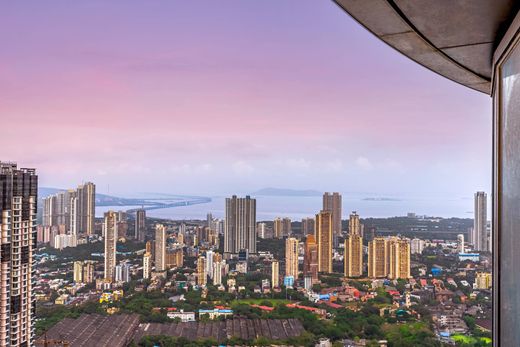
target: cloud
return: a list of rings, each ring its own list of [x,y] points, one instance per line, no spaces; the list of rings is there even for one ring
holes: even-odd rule
[[[232,164],[232,168],[235,173],[239,175],[248,175],[254,172],[255,170],[253,166],[244,161],[237,161]]]
[[[364,170],[371,170],[373,169],[373,165],[368,158],[361,156],[356,159],[356,165],[360,168]]]

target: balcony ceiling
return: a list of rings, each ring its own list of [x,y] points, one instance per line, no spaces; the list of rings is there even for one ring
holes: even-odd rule
[[[418,63],[454,81],[479,91],[489,94],[491,90],[492,58],[495,49],[520,7],[517,1],[511,0],[335,0],[335,2],[363,26],[389,45]]]

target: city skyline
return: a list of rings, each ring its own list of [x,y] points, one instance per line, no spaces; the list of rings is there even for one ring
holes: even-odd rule
[[[79,4],[6,4],[0,14],[0,36],[6,47],[0,61],[2,102],[0,108],[4,120],[12,124],[12,131],[0,139],[9,159],[39,169],[41,186],[63,188],[82,181],[96,181],[99,193],[131,194],[139,184],[140,191],[160,191],[181,194],[243,194],[268,186],[326,191],[364,191],[387,194],[412,192],[429,196],[437,192],[452,196],[471,196],[475,190],[490,191],[491,119],[486,111],[492,107],[488,98],[436,76],[384,46],[330,2],[302,1],[297,8],[287,2],[243,3],[231,1],[221,6],[210,2],[192,3],[171,2],[148,6],[99,3]],[[31,151],[12,137],[22,130],[32,139]]]

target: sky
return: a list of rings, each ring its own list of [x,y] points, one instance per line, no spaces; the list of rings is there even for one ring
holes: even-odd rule
[[[97,183],[97,192],[123,196],[143,192],[204,195],[241,194],[268,187],[348,192],[366,192],[388,196],[406,195],[468,197],[478,190],[491,191],[491,97],[454,83],[414,63],[373,36],[330,1],[297,0],[223,1],[35,1],[3,2],[0,6],[0,115],[1,123],[0,160],[17,161],[21,167],[37,167],[41,186],[68,188],[88,180]]]

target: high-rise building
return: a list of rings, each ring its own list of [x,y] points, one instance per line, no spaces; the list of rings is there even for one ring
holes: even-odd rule
[[[277,218],[274,219],[273,224],[273,237],[279,239],[283,237],[283,226],[282,219],[277,217]]]
[[[136,212],[135,225],[134,238],[140,242],[144,242],[146,234],[146,210],[144,209],[138,209]]]
[[[116,248],[118,231],[117,230],[117,213],[113,211],[109,211],[105,213],[104,220],[105,255],[104,268],[104,279],[111,282],[114,278],[114,272],[116,264]]]
[[[385,278],[388,274],[388,266],[387,261],[388,257],[386,253],[387,252],[386,239],[382,237],[375,237],[368,245],[368,276],[371,278]]]
[[[465,253],[464,236],[463,234],[458,234],[457,237],[457,252],[460,253]]]
[[[34,169],[19,168],[13,163],[0,162],[0,257],[1,266],[0,277],[0,346],[34,346],[35,305],[36,306],[33,286],[35,282],[33,271],[35,263],[34,256],[36,249],[37,236],[36,227],[38,178]]]
[[[223,265],[221,260],[220,260],[213,262],[212,275],[213,283],[216,287],[217,286],[222,284],[222,265]]]
[[[146,244],[146,249],[144,254],[143,255],[143,278],[145,279],[149,279],[151,275],[152,269],[152,250],[151,243],[149,240]]]
[[[344,246],[345,251],[344,256],[344,275],[347,277],[360,277],[363,273],[363,242],[361,234],[361,229],[359,219],[359,217],[355,211],[350,215],[349,222],[349,234],[345,241]]]
[[[391,279],[407,279],[411,277],[410,272],[411,263],[410,262],[410,241],[407,239],[403,239],[395,237],[391,237],[387,242],[387,253],[389,257],[389,263],[388,261],[389,268],[389,272],[388,277]]]
[[[316,215],[316,239],[318,251],[318,272],[332,273],[333,240],[332,217],[332,212],[328,211],[322,211]]]
[[[318,275],[318,250],[315,238],[313,234],[308,234],[305,244],[304,263],[304,269],[303,267],[304,276],[307,277],[307,276],[311,278],[312,284],[319,282]]]
[[[474,236],[473,240],[474,244],[474,249],[478,251],[490,251],[489,245],[488,238],[489,240],[487,229],[487,194],[484,192],[476,192],[474,199],[475,199],[474,204],[475,205],[474,212]]]
[[[291,219],[287,217],[286,217],[282,219],[282,235],[285,236],[290,236],[292,233],[292,228]]]
[[[279,281],[279,263],[277,260],[273,260],[271,264],[271,283],[273,288],[275,288],[279,287],[280,282]]]
[[[474,289],[486,290],[492,287],[492,274],[487,272],[477,272],[476,275],[474,285]]]
[[[338,238],[341,234],[342,222],[341,223],[342,213],[342,197],[340,193],[335,192],[331,194],[327,192],[323,194],[323,210],[332,212],[332,220],[333,242],[333,247],[338,247]]]
[[[166,228],[161,224],[157,224],[155,232],[155,270],[158,272],[162,272],[167,270],[166,265]]]
[[[207,252],[206,250],[206,272],[208,276],[212,279],[213,277],[213,269],[214,257],[214,253],[212,250],[208,250]]]
[[[256,199],[251,199],[248,195],[244,198],[237,198],[235,195],[230,198],[226,198],[226,215],[224,235],[224,252],[230,254],[236,254],[242,250],[246,250],[250,253],[257,253],[256,246],[257,237],[256,226]]]
[[[411,254],[422,254],[422,251],[423,253],[425,243],[424,240],[417,238],[415,238],[411,240]]]
[[[85,233],[89,235],[93,234],[94,230],[95,210],[95,184],[91,182],[87,182],[79,186],[76,191],[77,207],[77,228],[79,233]]]
[[[73,270],[73,281],[76,283],[82,283],[83,281],[83,272],[84,262],[82,261],[74,261]]]
[[[43,199],[43,216],[42,221],[44,226],[55,226],[64,228],[67,234],[77,235],[79,233],[84,233],[88,235],[92,234],[94,230],[95,206],[95,185],[89,182],[79,186],[76,190],[70,189],[66,191],[62,191]]]
[[[302,235],[305,236],[309,235],[310,234],[315,234],[315,219],[311,218],[304,218],[301,223],[302,227],[301,226]]]
[[[298,251],[299,243],[296,238],[290,237],[286,239],[285,252],[285,276],[293,276],[294,280],[298,278]]]
[[[199,256],[197,260],[197,285],[201,286],[205,286],[207,282],[206,261],[205,257],[203,256]]]
[[[184,257],[183,248],[181,247],[167,247],[166,250],[166,269],[182,267],[183,265]]]
[[[259,238],[265,239],[268,238],[267,231],[267,224],[262,222],[257,224],[257,230]]]

